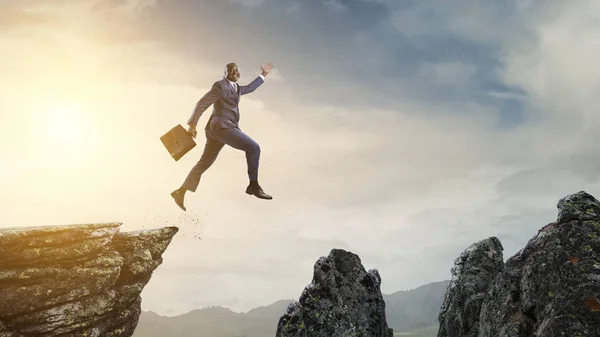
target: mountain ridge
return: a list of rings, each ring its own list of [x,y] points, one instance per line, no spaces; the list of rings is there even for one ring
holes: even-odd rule
[[[288,299],[280,299],[268,304],[263,304],[245,311],[236,311],[228,307],[220,305],[211,305],[200,308],[195,308],[183,313],[175,315],[166,315],[160,314],[152,310],[142,310],[143,313],[150,314],[154,314],[161,317],[171,318],[188,314],[188,313],[197,311],[201,310],[205,310],[213,308],[221,308],[226,309],[230,311],[235,314],[247,314],[255,310],[263,308],[270,307],[276,304],[281,302],[290,303],[296,300],[292,298]],[[421,285],[420,285],[415,288],[403,290],[399,290],[392,293],[383,293],[383,296],[387,297],[401,293],[405,293],[417,290],[424,287],[435,284],[445,282],[449,283],[449,280],[442,280],[440,281],[434,281]]]
[[[170,335],[174,337],[203,336],[219,337],[232,336],[257,337],[274,336],[277,322],[289,304],[293,303],[295,299],[281,299],[269,304],[256,307],[244,312],[236,312],[224,306],[216,306],[194,309],[182,314],[173,316],[162,316],[150,310],[141,313],[138,325],[133,337],[149,337]],[[413,289],[401,290],[388,294],[382,294],[386,304],[386,314],[389,326],[398,332],[404,332],[431,327],[438,324],[437,315],[442,303],[445,292],[451,280],[441,280],[421,285]]]

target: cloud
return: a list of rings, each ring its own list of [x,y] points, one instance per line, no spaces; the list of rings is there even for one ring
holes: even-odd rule
[[[494,91],[489,91],[491,92],[487,92],[487,95],[497,98],[502,99],[512,100],[516,100],[523,101],[524,100],[528,97],[522,94],[510,92]]]
[[[230,0],[230,2],[235,3],[241,4],[241,5],[249,7],[257,7],[263,5],[265,2],[265,0]]]
[[[594,30],[598,28],[597,20],[600,15],[598,5],[590,1],[584,1],[568,7],[568,12],[561,15],[551,15],[540,19],[540,24],[534,28],[535,37],[521,39],[515,48],[508,51],[504,57],[506,69],[502,76],[507,82],[520,87],[527,93],[533,106],[543,113],[545,120],[559,123],[564,127],[572,126],[595,125],[600,121],[596,114],[591,112],[590,107],[598,103],[594,89],[598,84],[598,79],[593,75],[599,72],[597,60],[589,53],[600,49]]]
[[[341,13],[349,9],[348,8],[348,7],[340,2],[341,1],[333,0],[325,0],[327,1],[323,1],[323,3],[324,7],[329,9],[335,13]]]
[[[428,82],[432,82],[437,84],[450,85],[457,87],[465,86],[470,80],[471,77],[476,74],[477,66],[466,63],[441,61],[441,62],[425,63],[421,64],[418,77],[426,78]]]
[[[282,83],[285,82],[284,78],[278,68],[276,68],[277,66],[276,64],[275,66],[268,75],[269,82],[273,81],[274,82],[278,82]]]

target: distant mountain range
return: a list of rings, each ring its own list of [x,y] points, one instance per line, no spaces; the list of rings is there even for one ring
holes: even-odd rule
[[[278,321],[285,311],[291,300],[281,300],[269,305],[256,308],[244,313],[236,313],[220,306],[194,310],[182,315],[171,317],[161,316],[153,312],[142,312],[137,328],[132,337],[263,337],[274,336]],[[438,323],[437,318],[449,281],[445,280],[424,285],[412,290],[402,291],[383,295],[386,305],[386,313],[388,325],[400,336],[436,337]]]

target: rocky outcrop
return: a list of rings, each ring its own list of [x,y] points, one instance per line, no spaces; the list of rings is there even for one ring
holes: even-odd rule
[[[373,268],[367,272],[362,265],[360,258],[356,254],[340,249],[333,249],[327,257],[322,257],[315,263],[312,282],[306,286],[298,301],[289,305],[284,315],[280,318],[276,331],[276,337],[393,337],[393,331],[387,325],[385,313],[385,304],[380,290],[381,278],[377,270]]]
[[[474,244],[467,248],[454,262],[454,266],[451,271],[452,275],[439,315],[440,328],[437,336],[460,337],[478,337],[478,330],[480,309],[486,293],[495,277],[504,269],[503,248],[497,237],[491,237]]]
[[[0,337],[51,336],[132,336],[141,311],[141,291],[150,279],[153,271],[162,263],[162,255],[179,229],[170,227],[121,233],[119,223],[58,226],[49,226],[0,229]]]
[[[459,276],[456,284],[448,289],[445,303],[440,312],[440,329],[437,337],[469,336],[490,337],[517,337],[600,336],[600,201],[583,191],[561,198],[558,204],[558,214],[557,221],[544,226],[523,248],[508,260],[495,276],[486,259],[468,262],[462,266],[464,275],[465,266],[476,272],[469,279],[477,278],[477,270],[488,270],[481,274],[481,285],[491,279],[487,287],[479,287],[480,292],[485,294],[480,306],[474,305],[466,307],[465,294],[453,290],[459,287],[468,288]],[[478,323],[473,319],[478,310]],[[451,309],[463,307],[463,311]]]

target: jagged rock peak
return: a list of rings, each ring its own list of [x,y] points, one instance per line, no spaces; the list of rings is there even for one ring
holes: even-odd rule
[[[393,330],[388,327],[385,314],[385,304],[380,290],[381,280],[379,273],[376,269],[365,270],[358,255],[341,249],[332,249],[327,257],[320,257],[314,266],[312,282],[306,286],[298,301],[289,305],[286,311],[279,321],[276,332],[276,337],[344,337],[348,336],[367,337],[393,337]]]
[[[574,220],[587,220],[598,219],[600,214],[600,202],[594,197],[584,191],[580,191],[578,192],[561,198],[557,204],[558,212],[557,222],[564,223]]]
[[[29,336],[44,337],[57,336],[120,337],[131,336],[136,327],[141,310],[141,292],[151,277],[152,273],[162,262],[162,255],[178,230],[176,226],[122,233],[118,232],[122,223],[104,223],[100,224],[0,228],[0,337],[24,337]]]
[[[445,296],[438,318],[440,326],[437,337],[454,337],[477,336],[479,315],[482,302],[489,287],[494,278],[502,271],[504,266],[503,255],[503,246],[496,236],[475,243],[470,246],[455,259],[454,266],[451,270],[452,277]]]

